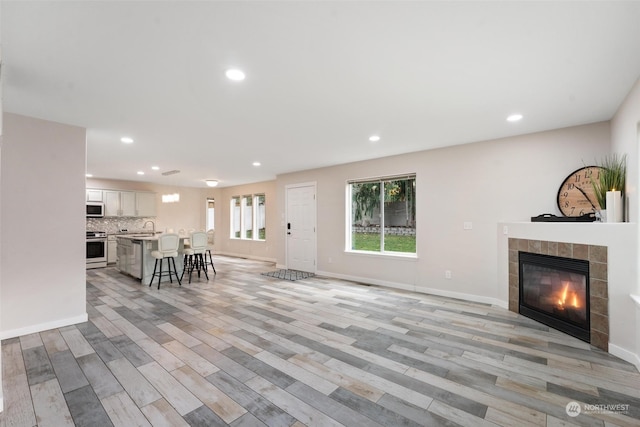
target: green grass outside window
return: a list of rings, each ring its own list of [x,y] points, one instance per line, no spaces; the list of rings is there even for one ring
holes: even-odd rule
[[[385,238],[385,252],[391,252],[416,253],[416,241],[415,236],[408,235],[408,236],[387,235]],[[352,238],[352,250],[358,250],[365,251],[380,252],[380,235],[375,233],[353,233]]]

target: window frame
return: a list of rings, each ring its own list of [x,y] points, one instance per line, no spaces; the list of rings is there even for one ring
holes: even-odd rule
[[[257,241],[266,241],[266,193],[256,193],[252,194],[237,195],[230,198],[230,239],[234,240]],[[259,222],[258,218],[260,214],[260,197],[263,201],[264,211],[264,239],[260,235]],[[239,212],[235,211],[239,207]]]
[[[215,199],[208,197],[205,203],[205,221],[206,227],[205,227],[207,231],[211,230],[215,230]]]
[[[230,239],[241,239],[242,235],[241,220],[242,216],[241,211],[241,202],[240,196],[232,196],[230,199]],[[237,231],[238,235],[236,237],[236,224],[238,229]],[[236,213],[236,207],[240,208]]]
[[[417,174],[413,173],[406,174],[374,177],[348,180],[346,183],[345,199],[345,214],[346,218],[345,225],[345,253],[373,256],[377,256],[403,258],[418,258],[417,231],[417,208],[416,204],[417,186]],[[413,185],[412,214],[413,226],[416,242],[414,252],[405,252],[389,250],[385,249],[385,185],[391,181],[413,180]],[[353,249],[354,222],[353,184],[374,184],[379,183],[379,189],[378,212],[380,220],[380,250],[375,250]]]

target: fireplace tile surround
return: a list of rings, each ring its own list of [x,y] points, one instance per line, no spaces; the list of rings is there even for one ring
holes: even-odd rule
[[[606,246],[538,240],[533,240],[518,238],[508,238],[509,280],[509,310],[518,313],[519,309],[519,274],[518,255],[520,251],[589,261],[590,279],[590,295],[591,345],[608,352],[609,335],[608,262],[608,252]]]

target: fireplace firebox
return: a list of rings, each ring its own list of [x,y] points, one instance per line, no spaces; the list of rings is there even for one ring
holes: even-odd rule
[[[519,252],[519,313],[528,317],[590,343],[590,329],[589,262],[584,260],[568,258],[525,252]]]

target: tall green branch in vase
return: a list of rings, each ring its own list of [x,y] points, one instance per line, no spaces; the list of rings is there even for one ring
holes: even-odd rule
[[[599,174],[596,178],[592,178],[592,183],[597,200],[602,209],[606,209],[606,193],[609,191],[620,191],[624,196],[626,177],[626,154],[619,156],[617,153],[604,158],[598,166],[602,168]]]

